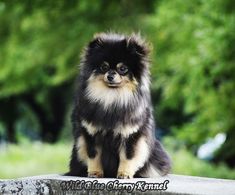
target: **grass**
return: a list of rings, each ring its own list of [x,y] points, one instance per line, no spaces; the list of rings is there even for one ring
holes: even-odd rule
[[[166,137],[164,140],[164,145],[167,149],[171,158],[172,162],[172,173],[176,174],[187,175],[196,176],[207,177],[216,178],[231,179],[235,179],[235,169],[230,169],[229,167],[222,163],[217,165],[207,161],[201,160],[196,157],[190,152],[185,148],[183,144],[171,137]]]
[[[72,145],[66,144],[61,143],[52,145],[39,143],[26,143],[28,144],[14,145],[9,145],[4,149],[0,148],[0,178],[4,179],[11,178],[15,178],[42,174],[61,173],[65,173],[68,169],[69,158]]]
[[[58,143],[53,145],[38,143],[25,143],[18,145],[9,145],[0,148],[0,178],[2,179],[15,178],[35,175],[57,173],[64,173],[68,170],[68,166],[69,160],[72,144],[64,143]],[[182,148],[175,150],[168,144],[166,143],[167,150],[168,150],[172,159],[173,165],[173,173],[175,174],[190,175],[199,176],[220,178],[235,179],[235,170],[230,169],[222,164],[218,166],[212,165],[211,163],[200,160],[195,157],[190,153],[186,149]]]
[[[173,152],[175,153],[171,152],[170,151],[173,164],[173,172],[174,174],[178,174],[196,176],[209,177],[216,178],[231,179],[235,179],[235,170],[229,168],[224,164],[215,165],[211,163],[198,159],[195,157],[185,149],[180,149],[180,150]]]

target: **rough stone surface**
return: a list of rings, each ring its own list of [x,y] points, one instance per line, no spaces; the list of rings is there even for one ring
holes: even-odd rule
[[[110,194],[170,194],[192,194],[219,195],[223,194],[230,195],[235,194],[235,180],[228,180],[208,178],[197,177],[176,175],[170,175],[163,177],[154,178],[124,179],[110,179],[104,178],[100,179],[96,179],[77,177],[70,177],[58,175],[44,175],[38,176],[28,177],[10,180],[0,180],[0,194],[20,194],[24,195],[31,194],[38,194],[42,195],[47,194],[76,194],[87,195],[91,194],[94,195],[99,194],[103,195]],[[96,189],[91,190],[91,186]],[[117,187],[121,188],[118,191]],[[155,187],[153,190],[153,185]]]

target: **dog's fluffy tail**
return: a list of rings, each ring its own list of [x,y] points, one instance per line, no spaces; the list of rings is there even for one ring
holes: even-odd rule
[[[171,161],[168,155],[164,149],[161,144],[158,140],[155,140],[154,149],[153,147],[152,152],[150,158],[149,164],[148,171],[147,170],[148,177],[152,177],[163,176],[169,173],[171,169]]]

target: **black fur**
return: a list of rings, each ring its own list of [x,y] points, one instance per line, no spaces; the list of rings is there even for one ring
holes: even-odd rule
[[[102,158],[101,156],[104,173],[104,177],[109,177],[113,178],[116,177],[119,163],[119,155],[118,150],[120,143],[121,145],[121,140],[120,136],[114,137],[112,133],[113,132],[109,132],[104,136],[100,136],[101,139],[100,139],[102,147]]]
[[[135,133],[134,133],[128,137],[128,140],[127,138],[125,142],[126,148],[126,153],[127,159],[132,159],[135,154],[135,146],[137,141],[140,137],[142,133],[143,132],[139,131]]]
[[[87,176],[87,167],[85,163],[81,161],[78,155],[77,141],[80,136],[84,137],[86,144],[86,150],[89,158],[94,158],[97,154],[96,148],[98,145],[101,149],[101,162],[103,169],[104,177],[117,177],[117,172],[120,161],[119,152],[121,146],[125,146],[125,151],[127,159],[132,159],[136,154],[136,144],[141,137],[146,137],[150,148],[150,155],[143,166],[135,173],[134,177],[142,177],[148,170],[151,163],[163,176],[168,173],[170,169],[170,162],[168,157],[161,145],[154,137],[155,124],[153,120],[152,105],[149,90],[145,82],[149,80],[148,59],[148,48],[144,42],[136,36],[127,37],[122,35],[112,34],[101,34],[89,43],[84,53],[81,64],[80,74],[78,78],[78,84],[79,84],[75,98],[75,103],[72,118],[74,138],[75,143],[72,152],[70,164],[70,171],[65,175],[82,176]],[[99,67],[104,61],[109,62],[111,70],[115,70],[117,64],[121,62],[129,66],[127,77],[133,83],[135,79],[138,83],[136,89],[133,93],[134,98],[129,101],[127,105],[123,105],[116,103],[111,104],[108,109],[104,107],[103,103],[99,101],[92,101],[86,94],[86,90],[88,86],[88,81],[92,74],[98,75],[102,74]],[[139,129],[128,137],[124,137],[120,134],[115,134],[115,129],[119,124],[126,125],[138,125]],[[100,128],[97,132],[92,135],[81,124],[82,119]],[[143,108],[139,114],[137,111],[139,107]]]

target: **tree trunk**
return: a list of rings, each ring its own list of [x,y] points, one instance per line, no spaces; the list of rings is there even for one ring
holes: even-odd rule
[[[25,97],[26,103],[29,105],[36,115],[39,121],[41,129],[41,137],[43,142],[55,143],[59,138],[60,133],[62,129],[66,112],[67,105],[68,95],[70,95],[71,83],[69,82],[59,86],[49,89],[47,98],[45,99],[46,103],[43,105],[36,101],[34,93],[28,94]]]

